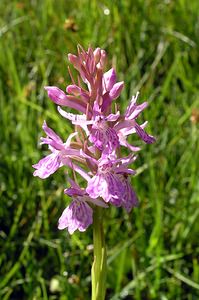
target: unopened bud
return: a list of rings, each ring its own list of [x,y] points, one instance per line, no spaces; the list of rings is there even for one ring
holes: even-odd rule
[[[107,59],[107,55],[105,50],[101,50],[101,54],[100,63],[102,70],[106,65]]]
[[[68,99],[66,94],[61,90],[58,88],[54,86],[46,86],[44,87],[45,89],[48,93],[48,97],[55,103],[59,105],[61,105],[66,106],[67,104],[67,99]]]
[[[124,82],[119,82],[115,84],[114,85],[109,94],[109,95],[111,99],[115,99],[119,96],[124,85]]]
[[[75,55],[69,53],[68,55],[68,59],[73,65],[76,69],[79,69],[80,67],[80,63],[79,58]]]
[[[67,85],[66,91],[67,93],[72,94],[76,96],[79,96],[81,93],[81,88],[76,85],[69,85],[68,87]]]
[[[100,60],[101,56],[101,50],[99,47],[95,49],[94,52],[94,57],[96,64],[98,64]]]

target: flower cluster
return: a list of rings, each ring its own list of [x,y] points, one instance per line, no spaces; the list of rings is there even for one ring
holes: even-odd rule
[[[105,51],[99,48],[94,49],[90,48],[86,51],[80,46],[78,48],[78,55],[69,54],[68,58],[71,63],[79,73],[76,83],[69,68],[72,84],[66,87],[66,93],[54,86],[49,86],[45,87],[49,97],[52,101],[58,105],[58,112],[75,126],[75,132],[71,134],[65,142],[44,122],[43,127],[46,137],[41,139],[41,144],[47,144],[51,153],[32,166],[35,168],[34,175],[43,179],[48,177],[61,167],[66,166],[71,169],[73,174],[79,173],[86,182],[87,187],[83,189],[79,187],[78,183],[70,178],[68,179],[71,186],[63,192],[72,198],[71,204],[64,210],[59,220],[58,228],[61,229],[67,228],[71,235],[75,230],[85,231],[93,220],[93,209],[97,206],[101,206],[107,208],[111,204],[117,207],[124,207],[128,213],[138,202],[136,195],[131,186],[129,175],[135,175],[135,171],[128,167],[136,158],[135,153],[141,149],[128,143],[127,139],[129,135],[135,133],[146,143],[152,143],[156,140],[144,130],[147,122],[140,125],[136,122],[139,115],[147,106],[147,102],[137,105],[137,100],[139,93],[133,96],[124,114],[121,114],[115,100],[119,97],[124,85],[124,82],[117,82],[115,69],[111,68],[108,72],[104,72],[107,61],[107,56]],[[126,157],[121,157],[121,147],[125,147],[129,149],[131,154]],[[81,113],[75,114],[67,112],[62,108],[60,108],[65,106]]]

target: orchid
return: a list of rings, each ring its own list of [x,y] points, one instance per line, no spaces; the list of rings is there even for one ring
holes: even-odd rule
[[[87,189],[86,190],[90,197],[95,198],[101,197],[105,202],[110,203],[118,207],[123,206],[129,212],[133,206],[137,206],[137,199],[131,187],[127,178],[129,174],[135,174],[134,170],[127,168],[127,165],[131,162],[135,160],[135,157],[130,157],[125,159],[125,163],[123,159],[113,159],[106,157],[101,159],[97,162],[98,166],[98,170],[97,172],[88,183]]]
[[[93,209],[89,206],[89,202],[99,206],[106,207],[104,208],[108,207],[103,201],[96,199],[92,199],[86,192],[86,191],[81,189],[76,182],[75,183],[72,179],[68,178],[71,184],[70,188],[64,190],[64,193],[71,197],[73,200],[69,206],[64,210],[58,222],[58,227],[59,229],[63,229],[68,228],[69,233],[72,234],[77,229],[82,232],[86,230],[88,226],[92,224],[93,220]]]
[[[64,210],[58,222],[58,229],[67,229],[71,235],[77,230],[84,232],[93,222],[94,238],[94,254],[95,258],[92,271],[92,300],[103,300],[105,296],[106,251],[102,225],[102,210],[107,209],[111,206],[122,207],[129,213],[138,203],[137,197],[131,185],[130,176],[136,175],[136,171],[129,167],[136,159],[135,153],[141,150],[141,148],[130,144],[128,140],[128,135],[135,134],[146,143],[150,144],[155,142],[155,138],[144,130],[148,122],[139,125],[137,120],[141,112],[147,107],[148,103],[137,104],[139,92],[133,96],[124,114],[119,110],[116,101],[120,95],[124,86],[124,81],[117,82],[116,70],[112,68],[106,71],[107,59],[106,52],[98,47],[94,51],[90,46],[87,51],[78,45],[78,55],[69,54],[68,59],[79,74],[76,81],[69,67],[69,72],[72,83],[66,87],[66,92],[54,86],[45,86],[46,90],[50,99],[57,105],[58,112],[75,126],[75,132],[70,134],[65,143],[44,121],[43,127],[46,137],[41,137],[41,144],[47,144],[51,153],[32,166],[36,169],[32,175],[45,179],[62,167],[66,167],[71,171],[72,180],[68,175],[68,182],[72,185],[63,192],[73,200]],[[78,185],[76,173],[80,175],[85,182],[84,189]],[[126,156],[122,156],[122,147],[126,147],[131,152]],[[75,113],[70,112],[66,109],[74,109]]]
[[[47,144],[52,153],[47,156],[39,161],[38,163],[33,165],[33,167],[37,170],[32,175],[37,176],[43,179],[48,177],[55,172],[59,168],[64,165],[69,165],[72,157],[79,156],[79,150],[71,148],[70,145],[71,140],[76,134],[77,133],[72,133],[68,138],[66,142],[64,144],[61,139],[52,129],[48,127],[45,121],[44,121],[43,125],[43,129],[45,132],[47,136],[46,138],[41,137],[41,144]]]

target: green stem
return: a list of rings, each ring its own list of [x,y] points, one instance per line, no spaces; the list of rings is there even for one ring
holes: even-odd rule
[[[93,222],[93,232],[94,254],[94,261],[92,267],[92,300],[104,300],[105,298],[106,286],[106,270],[107,266],[106,257],[106,251],[104,235],[103,228],[103,221],[102,223],[103,215],[103,208],[99,207],[96,207],[94,211]]]

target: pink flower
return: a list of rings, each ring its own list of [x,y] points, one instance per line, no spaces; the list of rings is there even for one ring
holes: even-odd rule
[[[103,95],[102,94],[103,101],[101,107],[102,112],[106,111],[109,106],[111,105],[113,100],[117,99],[121,93],[122,90],[124,85],[124,82],[116,82],[116,73],[114,69],[113,68],[111,69],[103,75],[102,79]]]
[[[114,152],[119,146],[119,139],[117,133],[114,128],[114,124],[117,120],[119,118],[119,114],[115,115],[111,114],[105,117],[103,115],[99,115],[94,118],[92,126],[90,130],[89,138],[90,142],[94,144],[98,149],[108,154]]]
[[[125,112],[124,116],[124,120],[117,123],[115,127],[116,133],[117,131],[119,136],[120,135],[121,144],[126,145],[131,151],[131,148],[129,144],[125,142],[126,138],[125,137],[130,134],[136,132],[139,137],[146,143],[150,144],[155,142],[155,138],[152,136],[146,133],[143,128],[146,126],[147,122],[146,122],[140,126],[136,121],[136,120],[139,115],[147,106],[147,102],[145,102],[140,105],[136,105],[137,97],[138,99],[139,92],[137,92],[136,96],[133,96],[131,101]],[[132,149],[134,152],[133,148]]]
[[[49,98],[55,103],[62,106],[66,106],[80,111],[83,113],[87,112],[86,111],[86,103],[77,97],[69,95],[66,95],[63,91],[56,87],[52,86],[47,86],[46,85],[45,90],[47,90]]]
[[[95,162],[98,164],[98,170],[96,174],[88,183],[86,190],[90,197],[95,198],[102,197],[106,203],[110,203],[117,207],[122,206],[129,212],[133,206],[137,206],[137,200],[136,196],[129,183],[128,178],[128,174],[135,174],[135,171],[127,168],[128,164],[135,160],[135,157],[132,156],[125,159],[115,159],[106,157],[99,160],[99,162]]]
[[[85,131],[88,137],[90,142],[94,144],[100,151],[103,151],[109,154],[116,150],[119,146],[119,138],[116,131],[114,129],[114,125],[119,117],[119,114],[111,114],[107,116],[105,116],[101,114],[96,112],[91,120],[87,120],[85,115],[75,115],[71,113],[68,113],[63,110],[59,107],[58,106],[58,110],[61,115],[72,122],[72,124],[81,126]],[[112,123],[113,125],[110,124]]]
[[[46,138],[41,138],[41,144],[48,144],[49,148],[52,153],[42,159],[36,164],[32,165],[34,166],[32,167],[36,169],[32,175],[37,176],[43,179],[48,177],[52,174],[59,168],[64,165],[70,165],[71,163],[71,158],[74,156],[79,156],[79,150],[71,148],[70,145],[71,140],[76,134],[77,133],[70,134],[66,142],[64,144],[61,139],[52,129],[48,127],[45,121],[44,121],[43,125],[43,129],[45,132],[47,136]]]
[[[85,191],[81,189],[80,188],[75,182],[70,179],[69,180],[71,184],[71,188],[65,190],[64,192],[73,199],[71,203],[68,207],[66,207],[58,221],[58,229],[62,230],[63,229],[67,228],[69,233],[73,234],[75,230],[78,230],[82,232],[84,231],[92,224],[93,220],[93,209],[89,206],[89,202],[99,206],[105,207],[109,207],[102,201],[97,199],[91,199]]]
[[[60,218],[59,217],[58,229],[63,229],[68,228],[69,234],[73,234],[76,229],[77,231],[77,229],[82,232],[84,231],[92,224],[93,220],[92,215],[93,217],[93,211],[91,207],[84,201],[83,197],[77,196],[72,202],[63,212]]]

